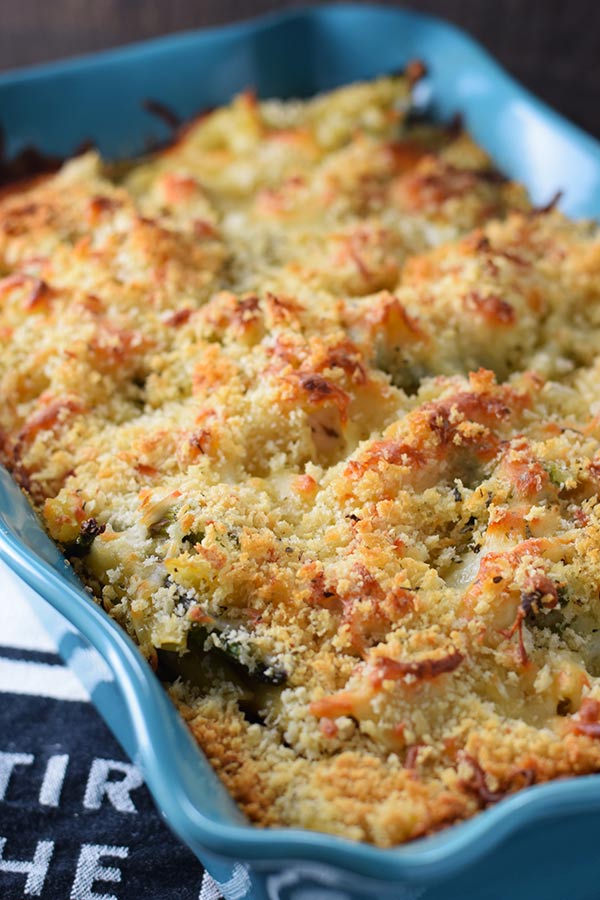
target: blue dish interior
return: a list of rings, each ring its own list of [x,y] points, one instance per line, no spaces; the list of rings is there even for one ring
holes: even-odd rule
[[[107,157],[126,157],[142,151],[151,142],[168,138],[167,130],[142,107],[145,99],[159,100],[184,117],[228,100],[234,92],[253,85],[262,96],[303,96],[346,82],[401,68],[409,59],[422,58],[430,69],[424,99],[434,117],[445,120],[460,111],[468,127],[506,173],[526,184],[536,202],[546,203],[557,190],[563,190],[563,209],[573,215],[600,216],[600,145],[523,90],[462,32],[437,20],[405,11],[355,5],[339,5],[288,13],[222,29],[172,37],[80,60],[0,76],[0,121],[6,133],[9,156],[30,144],[48,153],[65,155],[90,138]],[[383,851],[323,835],[289,830],[260,831],[246,824],[193,743],[170,702],[131,642],[84,592],[55,547],[42,532],[21,493],[6,473],[0,470],[0,555],[74,627],[61,648],[68,661],[82,641],[96,649],[108,664],[103,674],[91,674],[87,688],[132,757],[142,764],[149,785],[170,826],[194,849],[236,859],[298,859],[325,863],[372,878],[434,887],[400,896],[442,898],[434,882],[455,877],[456,896],[485,877],[508,877],[501,860],[488,861],[490,851],[504,840],[510,840],[511,858],[537,871],[537,885],[551,897],[555,866],[564,866],[559,853],[567,816],[578,815],[578,864],[587,884],[593,873],[593,847],[585,843],[600,804],[600,776],[534,787],[439,835],[393,850]],[[450,897],[446,881],[442,896]]]
[[[168,129],[143,107],[146,99],[163,102],[183,119],[229,100],[235,92],[251,86],[262,96],[304,96],[354,80],[400,69],[409,59],[422,58],[429,68],[430,110],[435,118],[447,120],[459,112],[476,139],[486,147],[504,172],[528,186],[535,202],[547,203],[558,189],[564,192],[562,206],[570,215],[595,217],[600,214],[600,144],[528,93],[509,77],[479,45],[455,28],[432,17],[401,10],[345,4],[280,14],[229,27],[169,37],[82,59],[0,75],[0,121],[7,137],[6,153],[10,156],[29,144],[50,154],[67,155],[91,139],[107,157],[129,157],[170,136]]]

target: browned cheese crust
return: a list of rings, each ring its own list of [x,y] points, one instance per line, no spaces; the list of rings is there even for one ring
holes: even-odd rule
[[[594,224],[570,222],[556,210],[534,210],[520,187],[503,179],[465,133],[410,122],[408,83],[398,77],[345,88],[306,103],[259,102],[249,93],[191,124],[170,150],[117,171],[90,153],[0,198],[0,454],[98,601],[125,627],[163,678],[212,764],[249,817],[258,824],[301,826],[389,846],[438,830],[530,784],[600,770],[600,237]]]

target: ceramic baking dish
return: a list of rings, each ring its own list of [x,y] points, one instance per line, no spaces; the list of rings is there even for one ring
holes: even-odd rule
[[[135,646],[82,589],[52,542],[42,532],[15,482],[0,468],[0,557],[37,592],[36,610],[55,637],[62,655],[81,679],[97,707],[130,756],[141,765],[156,802],[172,829],[189,845],[220,884],[227,900],[364,900],[369,897],[402,900],[492,900],[543,897],[547,900],[594,900],[600,866],[595,833],[600,821],[600,775],[532,787],[496,805],[472,820],[425,839],[387,851],[320,834],[295,830],[261,830],[246,823],[191,739],[174,708]],[[262,96],[304,96],[350,81],[399,69],[412,58],[425,60],[429,73],[418,100],[437,119],[447,120],[459,111],[468,128],[506,174],[525,183],[535,203],[545,203],[560,189],[562,207],[570,216],[600,216],[600,145],[525,91],[464,33],[441,21],[407,11],[343,4],[280,14],[229,27],[175,36],[91,57],[0,75],[0,115],[8,157],[31,145],[51,155],[66,155],[89,139],[109,158],[128,157],[169,135],[143,105],[148,98],[166,105],[184,119],[201,109],[226,102],[234,92],[253,85]]]

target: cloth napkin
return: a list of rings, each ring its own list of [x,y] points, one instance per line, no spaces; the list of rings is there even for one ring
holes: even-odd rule
[[[26,601],[28,589],[0,562],[0,899],[17,900],[38,896],[42,900],[213,900],[221,899],[221,891],[190,851],[173,836],[158,814],[138,768],[130,762],[90,702],[84,689],[58,656],[51,639],[38,622]]]

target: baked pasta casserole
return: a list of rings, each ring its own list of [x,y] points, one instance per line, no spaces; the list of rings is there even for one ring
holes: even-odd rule
[[[415,65],[405,75],[353,85],[304,102],[260,102],[249,92],[192,122],[169,149],[124,166],[107,166],[93,151],[67,162],[59,172],[6,189],[0,199],[0,454],[94,597],[127,629],[171,692],[204,752],[249,819],[263,826],[299,825],[387,847],[438,830],[536,782],[600,770],[600,234],[595,224],[570,222],[553,206],[533,208],[521,186],[506,180],[460,127],[435,128],[410,112]]]

